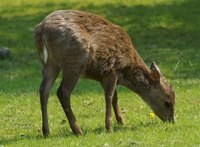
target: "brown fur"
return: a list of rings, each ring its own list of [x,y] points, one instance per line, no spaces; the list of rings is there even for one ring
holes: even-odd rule
[[[44,135],[48,135],[49,131],[46,108],[49,92],[60,70],[63,72],[63,79],[57,94],[68,119],[72,130],[76,134],[82,134],[82,132],[71,109],[70,102],[70,95],[77,82],[79,77],[83,77],[99,81],[104,89],[106,102],[106,126],[107,130],[111,130],[111,106],[113,106],[116,118],[119,123],[123,124],[121,113],[118,104],[117,99],[116,84],[120,84],[127,87],[141,96],[143,100],[147,102],[158,116],[163,120],[173,120],[174,114],[175,95],[172,89],[165,81],[156,65],[153,66],[151,70],[147,67],[134,48],[126,32],[118,26],[108,21],[101,17],[91,13],[81,11],[69,10],[60,10],[52,13],[45,18],[41,23],[36,26],[35,33],[36,44],[44,67],[43,70],[43,80],[40,87],[40,95],[43,120],[43,131]],[[47,63],[42,59],[44,46],[47,48],[48,56]],[[172,106],[169,111],[163,103],[167,100]]]

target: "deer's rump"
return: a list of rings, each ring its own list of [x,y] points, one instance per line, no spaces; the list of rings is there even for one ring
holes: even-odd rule
[[[47,16],[36,28],[36,34],[35,32],[36,39],[41,33],[44,36],[40,37],[42,43],[39,51],[42,58],[44,55],[44,49],[47,48],[48,58],[53,62],[61,67],[67,62],[73,65],[78,64],[83,64],[84,67],[82,71],[81,70],[83,76],[94,78],[98,77],[92,77],[94,74],[99,76],[103,76],[113,70],[117,70],[118,66],[120,68],[124,67],[131,62],[131,56],[133,52],[131,42],[127,35],[121,28],[116,25],[111,23],[103,18],[94,14],[89,13],[80,11],[68,10],[59,10],[61,11],[56,11]]]

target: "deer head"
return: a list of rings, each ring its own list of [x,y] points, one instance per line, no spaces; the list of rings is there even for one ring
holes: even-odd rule
[[[158,67],[155,63],[152,63],[150,67],[150,75],[149,73],[150,80],[149,82],[150,88],[149,92],[143,96],[144,100],[148,103],[154,112],[162,121],[167,122],[172,122],[176,121],[174,119],[175,99],[175,94],[172,88],[166,81],[162,75]]]

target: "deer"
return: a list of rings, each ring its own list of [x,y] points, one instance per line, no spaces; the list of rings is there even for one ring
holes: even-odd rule
[[[147,103],[155,114],[164,122],[174,122],[175,100],[175,93],[171,85],[167,83],[158,66],[153,62],[149,68],[144,62],[134,47],[130,38],[126,32],[119,26],[105,19],[105,18],[89,12],[77,10],[57,10],[46,16],[35,28],[34,34],[36,47],[42,64],[42,81],[39,89],[42,117],[42,131],[44,136],[48,136],[50,134],[48,122],[47,109],[48,98],[51,89],[60,72],[62,73],[62,78],[61,83],[57,91],[57,96],[65,113],[69,123],[70,127],[74,134],[79,135],[83,134],[82,130],[77,122],[71,107],[70,96],[80,77],[83,78],[94,80],[100,83],[104,91],[106,107],[105,116],[105,127],[108,132],[112,132],[112,107],[118,124],[124,124],[122,113],[118,103],[118,98],[116,88],[117,85],[121,85],[129,89],[141,97],[142,100]]]

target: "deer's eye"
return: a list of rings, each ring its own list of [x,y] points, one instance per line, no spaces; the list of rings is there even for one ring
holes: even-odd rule
[[[171,108],[173,104],[170,102],[166,101],[164,104],[166,108]]]

